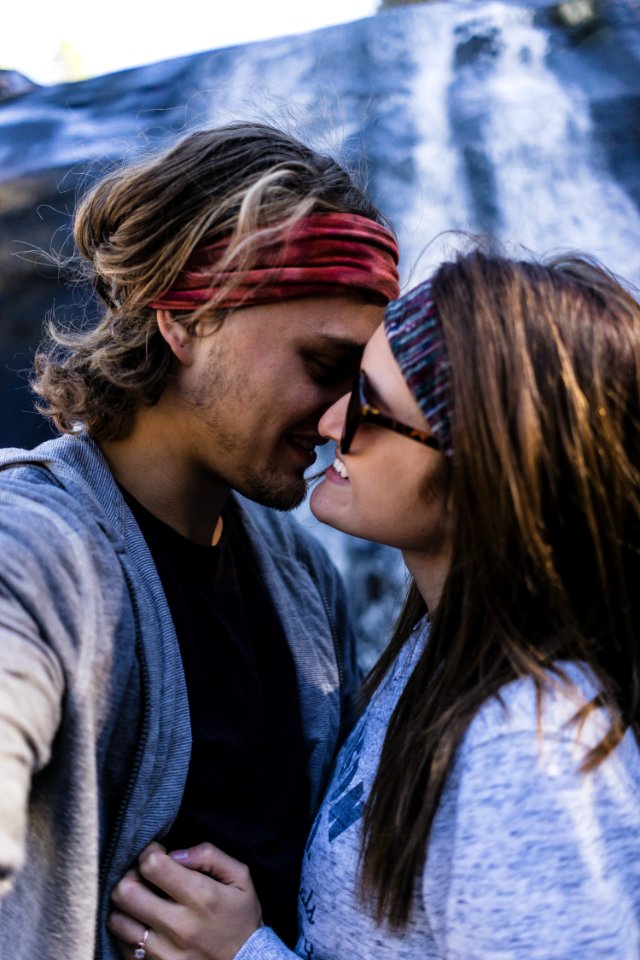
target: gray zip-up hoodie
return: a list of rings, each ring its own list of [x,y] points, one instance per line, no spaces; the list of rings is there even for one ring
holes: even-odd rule
[[[186,691],[178,645],[166,600],[148,548],[96,444],[83,435],[52,440],[31,451],[0,450],[0,960],[119,958],[105,927],[111,889],[148,842],[165,834],[179,809],[189,761],[191,742]],[[292,519],[239,499],[240,512],[294,656],[313,807],[315,811],[353,701],[357,679],[355,645],[346,613],[343,585],[321,546]]]

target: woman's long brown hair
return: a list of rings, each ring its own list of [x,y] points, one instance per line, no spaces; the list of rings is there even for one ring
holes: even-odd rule
[[[450,358],[453,402],[453,455],[449,470],[453,557],[440,602],[431,620],[429,640],[391,719],[378,771],[364,815],[361,891],[380,921],[400,930],[408,920],[416,877],[425,866],[431,827],[456,751],[478,709],[507,683],[526,676],[534,680],[540,706],[551,676],[566,683],[559,661],[581,661],[593,670],[602,691],[599,698],[580,712],[579,720],[598,705],[606,707],[610,720],[608,732],[585,759],[582,770],[592,769],[613,751],[629,728],[640,739],[640,304],[612,276],[587,258],[571,257],[542,264],[514,261],[475,250],[441,266],[433,279],[433,296],[441,317]],[[366,682],[371,696],[426,607],[414,585],[392,642]]]

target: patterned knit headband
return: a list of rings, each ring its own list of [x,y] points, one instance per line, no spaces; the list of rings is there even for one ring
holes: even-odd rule
[[[397,243],[390,231],[367,217],[340,213],[317,213],[302,218],[281,236],[264,243],[248,270],[233,270],[233,263],[222,272],[215,268],[228,249],[229,238],[196,250],[179,275],[173,288],[150,303],[153,308],[192,309],[211,300],[222,292],[221,298],[216,300],[216,307],[228,308],[261,304],[302,297],[342,294],[350,290],[374,293],[383,304],[399,295]]]
[[[432,285],[430,280],[422,283],[397,300],[389,304],[385,311],[385,331],[394,356],[431,430],[441,443],[443,451],[449,457],[452,453],[452,404],[449,359],[441,323],[432,295]]]

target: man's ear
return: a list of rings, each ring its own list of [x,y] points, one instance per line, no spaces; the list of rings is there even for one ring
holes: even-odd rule
[[[157,309],[156,314],[158,329],[174,355],[184,366],[189,366],[193,361],[193,335],[176,319],[171,311],[164,309]]]

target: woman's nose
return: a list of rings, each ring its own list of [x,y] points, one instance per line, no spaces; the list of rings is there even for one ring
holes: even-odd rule
[[[346,394],[328,408],[319,421],[318,428],[319,432],[322,436],[338,442],[342,435],[348,400],[350,395]]]

